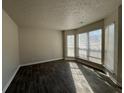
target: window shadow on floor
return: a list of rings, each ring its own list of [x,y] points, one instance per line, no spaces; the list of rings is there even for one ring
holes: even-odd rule
[[[81,64],[78,64],[78,67],[84,76],[90,86],[94,93],[118,93],[115,88],[109,85],[108,83],[101,79],[100,78],[94,71],[94,70],[88,67]]]

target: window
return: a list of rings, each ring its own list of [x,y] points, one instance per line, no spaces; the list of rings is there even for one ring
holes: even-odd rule
[[[102,38],[101,33],[102,32],[100,28],[99,30],[97,30],[89,32],[89,59],[90,61],[100,63],[101,61],[101,44],[102,46],[101,39],[102,39],[101,36]]]
[[[79,52],[78,51],[79,54],[79,58],[87,59],[88,51],[88,42],[87,33],[82,33],[84,34],[79,34],[79,44],[78,42],[79,46],[79,50],[78,48]]]
[[[115,29],[114,23],[106,27],[105,32],[105,65],[109,70],[113,72],[114,70],[114,34],[115,30],[114,27]]]
[[[70,57],[74,57],[74,53],[75,55],[74,50],[74,35],[67,35],[67,56]]]
[[[79,34],[78,37],[78,57],[83,59],[91,61],[91,62],[95,62],[96,63],[101,64],[101,58],[102,54],[101,51],[102,47],[101,49],[102,41],[102,29],[98,29],[98,30],[88,32]]]

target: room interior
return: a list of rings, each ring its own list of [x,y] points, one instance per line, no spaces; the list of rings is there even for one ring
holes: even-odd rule
[[[2,3],[2,67],[2,92],[5,93],[122,93],[122,0],[3,0]]]

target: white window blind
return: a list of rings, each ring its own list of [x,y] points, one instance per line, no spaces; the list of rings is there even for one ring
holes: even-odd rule
[[[81,33],[83,34],[79,34],[79,47],[78,52],[79,50],[78,54],[79,52],[79,58],[87,59],[88,49],[88,42],[87,33]]]
[[[105,30],[105,65],[109,70],[113,72],[114,70],[114,36],[115,28],[114,24],[110,24],[112,25],[108,25]]]
[[[67,35],[67,56],[70,57],[74,57],[74,35]]]
[[[97,30],[89,32],[89,59],[90,61],[100,63],[101,61],[101,47],[102,43],[101,42],[101,36],[102,38],[101,33],[102,32],[100,28],[99,30]]]

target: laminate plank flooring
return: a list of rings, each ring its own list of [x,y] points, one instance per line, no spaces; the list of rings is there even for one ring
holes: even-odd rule
[[[79,63],[73,62],[66,62],[63,60],[57,60],[59,61],[54,61],[46,63],[44,63],[33,65],[21,67],[14,78],[10,85],[6,91],[6,93],[117,93],[116,89],[98,77],[98,75],[91,69]]]

